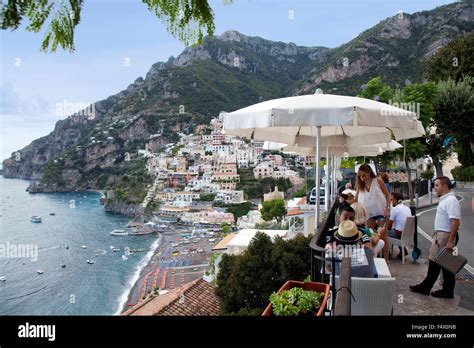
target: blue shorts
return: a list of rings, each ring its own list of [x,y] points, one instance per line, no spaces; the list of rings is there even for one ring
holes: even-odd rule
[[[387,231],[387,235],[392,238],[401,239],[401,232],[400,232],[396,230],[392,229]]]

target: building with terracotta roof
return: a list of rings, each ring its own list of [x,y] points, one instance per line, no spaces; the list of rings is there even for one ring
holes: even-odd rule
[[[213,285],[202,278],[184,285],[167,293],[154,297],[149,300],[145,301],[130,309],[122,314],[126,316],[133,315],[138,315],[149,316],[153,315],[160,316],[218,316],[220,313],[219,304],[219,300],[214,291],[215,287]]]

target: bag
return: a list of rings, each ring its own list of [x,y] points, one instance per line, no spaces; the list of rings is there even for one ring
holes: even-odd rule
[[[452,252],[447,251],[446,248],[443,248],[436,258],[435,261],[436,263],[450,272],[456,274],[462,269],[467,262],[467,259],[459,253],[457,255],[453,255]]]

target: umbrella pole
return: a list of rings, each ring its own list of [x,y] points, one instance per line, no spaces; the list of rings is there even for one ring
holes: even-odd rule
[[[316,197],[315,206],[315,234],[316,234],[319,226],[320,206],[320,151],[320,142],[321,130],[321,126],[317,126],[316,147],[316,156],[315,163],[316,161],[315,176]]]
[[[333,178],[332,182],[333,186],[332,193],[333,201],[337,200],[336,199],[337,193],[337,181],[336,170],[337,172],[336,163],[336,155],[333,155],[332,158],[333,163],[332,168],[332,178]]]
[[[329,209],[329,200],[330,194],[329,190],[330,176],[330,162],[329,147],[326,147],[326,169],[325,173],[326,177],[325,186],[325,207],[326,213]]]

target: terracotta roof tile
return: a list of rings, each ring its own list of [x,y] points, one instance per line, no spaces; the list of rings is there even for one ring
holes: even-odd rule
[[[167,305],[157,312],[155,315],[168,316],[175,316],[179,315],[190,316],[215,316],[219,315],[219,301],[217,297],[214,293],[214,286],[202,279],[198,279],[195,283]]]
[[[126,312],[122,315],[148,315],[171,316],[219,316],[219,300],[214,293],[214,286],[201,278],[190,283],[186,284],[163,295],[158,296]]]

